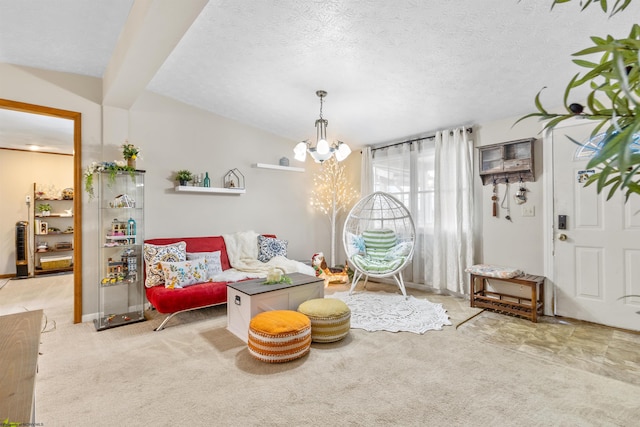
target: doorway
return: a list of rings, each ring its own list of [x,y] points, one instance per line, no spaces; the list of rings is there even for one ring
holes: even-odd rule
[[[619,191],[607,200],[608,189],[598,195],[595,184],[584,188],[584,181],[595,171],[585,168],[593,153],[593,149],[585,148],[571,142],[568,137],[580,142],[588,142],[595,123],[585,120],[572,122],[570,126],[556,128],[549,133],[547,149],[552,151],[552,217],[548,220],[554,229],[548,249],[553,255],[551,278],[554,284],[555,315],[563,316],[626,329],[640,330],[640,316],[636,313],[640,308],[640,298],[623,298],[627,295],[640,295],[640,197],[633,194],[625,204],[624,194]]]
[[[74,231],[73,236],[74,259],[73,266],[74,283],[73,288],[73,319],[74,323],[80,323],[82,319],[82,208],[82,175],[81,152],[81,113],[3,99],[0,99],[0,108],[28,113],[32,114],[59,118],[73,121],[73,185],[74,189],[73,206],[73,227]]]

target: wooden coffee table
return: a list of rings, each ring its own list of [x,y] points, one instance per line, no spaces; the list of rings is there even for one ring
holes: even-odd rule
[[[257,279],[227,284],[227,308],[228,324],[227,329],[246,343],[248,339],[249,323],[254,316],[260,312],[272,310],[296,310],[301,303],[310,299],[319,298],[324,298],[324,281],[320,278],[299,273],[287,274],[291,278],[292,284],[282,284],[268,285],[264,284],[265,279]]]

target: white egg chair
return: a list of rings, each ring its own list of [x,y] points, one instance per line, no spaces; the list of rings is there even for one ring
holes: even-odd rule
[[[343,242],[349,265],[355,271],[349,293],[353,292],[359,280],[364,276],[364,287],[370,277],[375,278],[393,277],[405,298],[406,292],[402,274],[402,270],[411,262],[414,251],[415,239],[415,227],[410,213],[404,204],[394,196],[384,192],[375,192],[360,200],[351,210],[345,222],[343,230]]]

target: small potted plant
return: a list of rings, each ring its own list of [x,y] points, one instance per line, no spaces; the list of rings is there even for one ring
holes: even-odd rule
[[[182,186],[186,186],[188,182],[193,180],[193,173],[188,170],[179,170],[176,174],[176,180],[180,182],[178,183]]]
[[[127,166],[134,169],[136,168],[136,160],[140,155],[140,147],[135,146],[127,142],[121,146],[124,159],[127,161]]]
[[[46,203],[44,204],[39,204],[37,207],[38,211],[39,211],[41,216],[50,216],[51,211],[51,207],[50,204]]]

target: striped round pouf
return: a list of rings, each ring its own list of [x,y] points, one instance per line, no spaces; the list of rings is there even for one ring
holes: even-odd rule
[[[248,349],[251,355],[264,362],[275,363],[287,362],[301,357],[309,352],[311,341],[311,324],[309,318],[303,314],[290,310],[275,310],[258,313],[250,322],[248,336]]]
[[[342,339],[349,333],[351,312],[349,308],[343,301],[333,298],[320,298],[308,300],[304,302],[298,307],[298,311],[307,316],[311,322],[311,338],[313,342],[326,343],[338,341]]]

